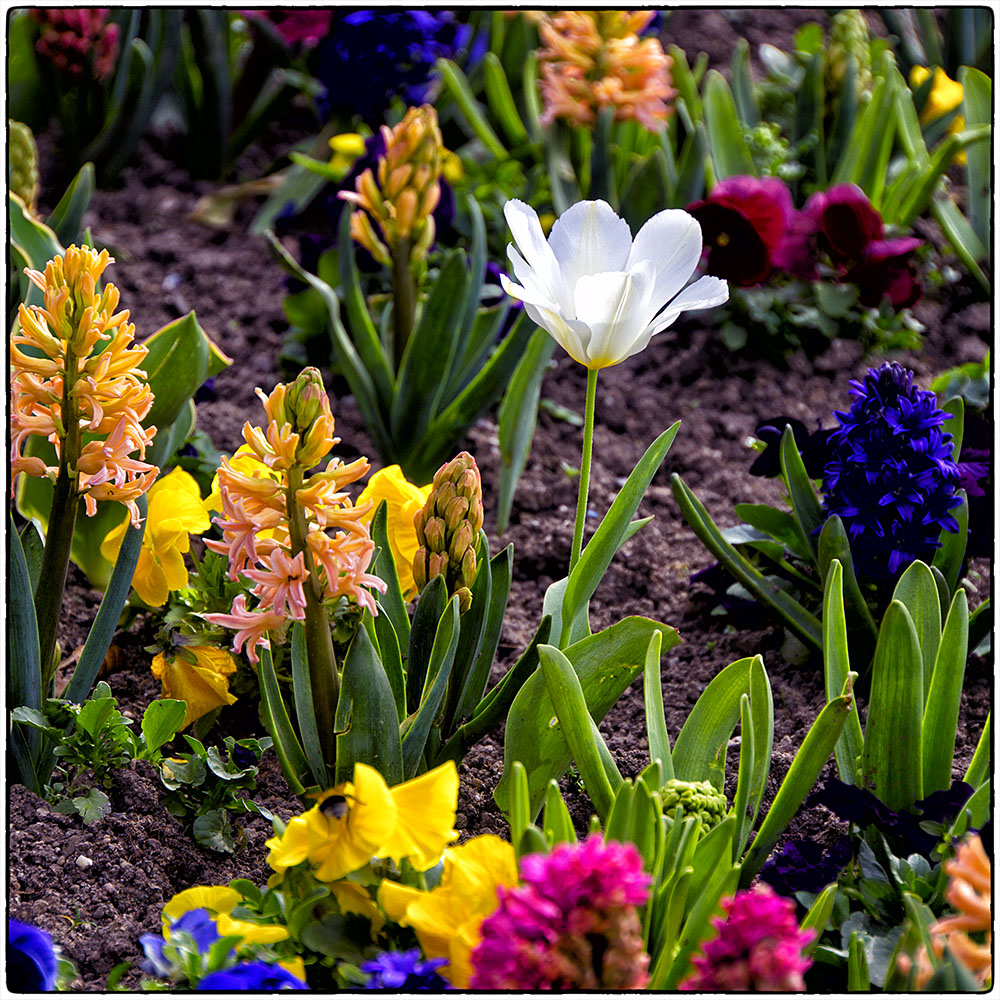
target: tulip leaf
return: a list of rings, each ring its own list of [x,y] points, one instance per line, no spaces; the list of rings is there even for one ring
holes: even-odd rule
[[[738,861],[746,842],[752,823],[748,807],[755,760],[754,729],[750,712],[750,699],[745,693],[740,700],[740,731],[741,737],[737,778],[737,786],[730,813],[737,823],[733,839],[733,861]]]
[[[843,592],[843,569],[839,561],[834,558],[827,573],[823,604],[823,630],[825,686],[827,701],[832,702],[844,688],[850,673],[850,662]],[[864,739],[856,704],[852,704],[849,717],[837,742],[834,753],[841,781],[851,785],[855,784],[856,763],[862,752]]]
[[[284,775],[293,794],[301,795],[305,790],[301,779],[309,774],[309,767],[302,748],[288,715],[287,709],[282,698],[269,647],[261,650],[258,671],[260,683],[262,717],[271,738]]]
[[[756,170],[745,139],[732,92],[724,76],[714,68],[707,73],[704,88],[704,119],[709,136],[712,160],[715,167],[716,179],[721,180],[736,175],[756,175]]]
[[[650,445],[631,473],[569,575],[562,601],[560,648],[584,635],[587,625],[587,614],[591,598],[616,553],[623,543],[632,519],[648,488],[673,442],[680,425],[678,420]]]
[[[181,700],[158,698],[150,702],[143,714],[141,725],[144,747],[138,757],[148,759],[165,743],[172,739],[182,727],[187,709],[186,702]]]
[[[562,650],[577,672],[591,718],[598,724],[643,668],[652,630],[662,631],[664,653],[680,641],[674,629],[645,617],[628,617],[601,632],[587,637]],[[559,728],[552,702],[546,689],[544,678],[540,670],[524,682],[508,712],[504,749],[504,773],[494,793],[497,804],[503,808],[507,800],[510,762],[520,760],[527,770],[531,797],[532,816],[537,815],[549,780],[561,776],[571,759],[571,753]]]
[[[972,759],[963,780],[976,789],[985,780],[989,773],[991,746],[991,714],[988,714],[985,724]]]
[[[807,645],[819,650],[822,645],[821,625],[818,619],[807,611],[793,598],[783,591],[775,589],[760,572],[737,552],[714,523],[701,503],[676,472],[671,478],[673,493],[684,517],[699,539],[722,564],[725,569],[759,601],[778,615],[791,631]]]
[[[70,701],[82,704],[89,694],[110,646],[123,608],[127,599],[140,553],[146,525],[147,499],[144,494],[135,499],[141,520],[139,528],[128,526],[107,588],[72,677],[61,696]]]
[[[915,560],[900,577],[893,593],[893,599],[905,605],[915,626],[921,651],[920,669],[922,697],[926,701],[942,635],[941,611],[936,582],[928,566],[920,560]]]
[[[834,748],[854,703],[852,688],[854,674],[849,677],[843,694],[825,706],[808,731],[743,861],[738,883],[745,888],[752,881],[811,790]]]
[[[756,656],[750,664],[750,712],[754,733],[754,763],[749,797],[750,823],[747,830],[751,829],[756,819],[765,790],[769,773],[773,745],[774,725],[773,698],[769,680],[762,658]]]
[[[934,554],[932,565],[938,568],[944,576],[950,592],[953,593],[957,587],[965,557],[968,536],[969,506],[965,490],[959,488],[955,493],[962,498],[962,504],[951,512],[959,526],[957,531],[942,530],[939,541],[939,546]]]
[[[911,617],[903,604],[893,600],[884,616],[872,668],[871,689],[862,760],[863,783],[888,807],[896,811],[910,809],[922,796],[921,720],[923,712],[923,694],[921,685],[914,683],[919,675],[921,656],[918,636]]]
[[[577,839],[569,812],[556,781],[551,779],[546,791],[545,804],[543,815],[543,829],[548,843],[550,847],[560,843],[576,843]]]
[[[80,235],[83,218],[91,201],[95,187],[95,171],[93,163],[87,162],[79,170],[67,188],[59,202],[48,217],[47,224],[53,231],[58,241],[65,247],[77,242]]]
[[[305,628],[301,622],[294,622],[291,633],[291,658],[292,690],[296,721],[302,746],[314,783],[326,789],[338,781],[331,782],[324,755],[322,741],[318,729],[307,655]]]
[[[964,589],[959,588],[956,592],[944,627],[929,683],[929,693],[926,699],[922,720],[923,792],[925,796],[937,791],[946,789],[951,785],[952,766],[962,690],[968,654],[968,603]]]
[[[519,761],[514,761],[511,770],[510,795],[508,809],[510,833],[510,842],[515,845],[519,844],[525,831],[531,823],[531,818],[529,814],[529,803],[527,777],[524,767]]]
[[[661,679],[661,656],[662,636],[659,631],[653,631],[646,653],[643,678],[646,725],[650,761],[661,761],[664,781],[674,777],[674,773],[669,738],[666,725]]]
[[[388,784],[392,786],[404,780],[403,760],[399,736],[399,727],[392,690],[376,651],[366,630],[358,628],[344,662],[340,695],[336,712],[336,765],[334,779],[335,785],[351,779],[355,763],[362,762],[378,770]]]
[[[528,458],[535,429],[542,381],[556,344],[555,340],[543,329],[536,329],[505,390],[498,412],[498,436],[501,458],[498,493],[497,532],[502,534],[507,529],[515,490]]]

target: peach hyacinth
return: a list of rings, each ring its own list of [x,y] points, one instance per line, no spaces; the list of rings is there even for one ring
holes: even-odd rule
[[[614,108],[616,120],[634,120],[653,131],[672,114],[671,102],[676,93],[671,85],[670,70],[671,60],[656,37],[641,39],[638,35],[656,15],[654,11],[614,11],[581,10],[558,12],[540,22],[539,34],[544,46],[539,52],[544,110],[542,124],[550,124],[560,117],[579,125],[593,124],[599,111],[607,107]]]
[[[375,548],[363,519],[369,506],[354,506],[344,487],[364,476],[370,466],[364,457],[347,464],[333,457],[320,472],[305,474],[325,458],[339,440],[333,436],[334,420],[318,371],[307,368],[293,384],[279,384],[268,397],[258,388],[269,421],[264,429],[245,423],[243,431],[248,456],[238,463],[224,457],[218,475],[222,515],[213,519],[223,532],[223,541],[206,541],[207,546],[229,558],[231,580],[243,575],[254,584],[251,593],[258,600],[254,609],[247,609],[247,595],[241,593],[234,600],[230,613],[206,615],[211,623],[238,631],[232,648],[237,653],[246,645],[251,662],[258,663],[257,647],[267,646],[266,633],[292,620],[306,621],[310,594],[314,604],[346,596],[374,615],[376,607],[370,588],[384,592],[385,582],[366,572]]]

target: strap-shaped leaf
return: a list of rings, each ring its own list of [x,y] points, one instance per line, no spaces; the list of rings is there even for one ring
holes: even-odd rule
[[[441,406],[447,408],[478,372],[487,358],[503,339],[505,330],[509,330],[516,319],[512,314],[520,304],[509,298],[497,305],[479,308],[475,313],[469,327],[463,329],[460,346],[462,353],[456,356],[456,365],[447,387],[447,393],[442,397]]]
[[[293,794],[300,795],[306,790],[301,780],[309,774],[309,767],[300,742],[290,721],[286,707],[282,698],[269,648],[262,648],[258,670],[264,723],[270,735],[284,775]]]
[[[482,66],[483,82],[490,110],[503,129],[510,143],[516,146],[528,143],[531,139],[517,109],[516,104],[500,60],[495,53],[489,52],[483,57]]]
[[[746,141],[731,90],[723,75],[716,70],[710,70],[706,77],[704,91],[704,119],[708,132],[716,177],[720,180],[736,175],[755,175],[756,171]]]
[[[441,706],[449,683],[459,636],[459,621],[458,600],[457,596],[451,599],[442,615],[435,635],[420,703],[411,724],[402,737],[403,771],[404,780],[414,777],[418,772],[431,728]]]
[[[814,560],[818,551],[818,535],[825,519],[820,501],[806,471],[790,425],[786,425],[781,441],[780,458],[783,476],[788,489],[795,518],[812,552]]]
[[[307,656],[305,629],[303,623],[297,622],[293,625],[291,636],[291,663],[293,699],[299,738],[314,782],[325,789],[338,782],[331,781],[324,756],[316,719]]]
[[[968,537],[969,507],[965,490],[959,489],[955,494],[962,497],[963,502],[951,512],[959,526],[957,531],[942,530],[940,537],[940,544],[933,557],[932,565],[938,568],[944,576],[950,592],[954,592],[958,584],[965,558]]]
[[[551,847],[559,843],[576,843],[577,839],[569,812],[556,781],[551,779],[546,791],[545,804],[543,815],[543,827],[546,838]],[[528,786],[525,779],[525,792]]]
[[[415,712],[428,683],[429,665],[439,626],[447,605],[447,586],[442,576],[437,576],[428,582],[416,603],[410,632],[406,665],[406,702],[408,715]]]
[[[9,618],[8,637],[9,641],[8,696],[12,707],[23,706],[40,710],[42,705],[41,674],[39,641],[31,581],[20,539],[10,516],[8,537],[9,573]],[[37,734],[33,733],[31,739],[37,745]]]
[[[598,724],[625,689],[643,669],[651,631],[655,629],[663,632],[663,650],[668,650],[680,641],[674,629],[647,618],[628,617],[599,633],[587,637],[563,650],[579,677],[591,717]],[[504,746],[504,774],[493,796],[501,808],[506,801],[509,763],[520,759],[528,773],[533,816],[537,814],[549,780],[560,776],[570,762],[571,753],[555,722],[555,711],[542,675],[539,671],[526,681],[515,698],[508,714]]]
[[[510,795],[508,809],[511,843],[515,845],[519,843],[525,831],[531,823],[531,818],[529,810],[527,777],[523,765],[519,762],[515,761],[512,766],[512,779],[510,785]]]
[[[742,38],[737,41],[731,61],[732,94],[739,120],[743,126],[751,128],[759,124],[760,118],[760,110],[753,83],[750,65],[749,43]]]
[[[798,521],[792,512],[779,510],[766,504],[741,503],[734,506],[734,511],[742,521],[779,542],[800,558],[809,561],[814,560],[814,550],[804,535]]]
[[[127,599],[140,553],[146,525],[147,500],[145,495],[140,495],[136,501],[142,522],[139,528],[128,525],[112,575],[73,675],[61,696],[72,702],[82,703],[89,694],[112,641],[122,609]]]
[[[385,582],[387,586],[386,592],[379,597],[379,603],[388,615],[398,640],[401,651],[408,648],[410,629],[410,622],[388,538],[387,523],[387,502],[380,501],[371,522],[371,536],[377,548],[371,572]]]
[[[754,746],[755,750],[749,799],[750,815],[750,830],[755,822],[766,787],[770,766],[774,734],[774,716],[772,692],[768,676],[762,658],[755,656],[750,665],[750,711],[754,734]]]
[[[952,766],[963,683],[968,655],[968,631],[969,619],[967,598],[963,587],[956,591],[947,617],[933,667],[922,721],[923,792],[925,796],[951,786]]]
[[[931,212],[941,229],[965,267],[987,293],[991,291],[990,279],[979,263],[987,258],[988,252],[953,199],[950,195],[938,195],[931,203]]]
[[[741,738],[737,777],[737,787],[730,813],[737,823],[733,838],[733,848],[732,861],[738,861],[746,842],[752,823],[748,808],[755,760],[754,729],[750,713],[750,699],[745,693],[740,700],[740,728]]]
[[[539,328],[533,333],[526,349],[509,382],[498,411],[498,436],[501,458],[498,496],[497,531],[502,534],[507,528],[515,490],[528,458],[536,425],[541,387],[548,363],[556,345],[555,340],[544,330]]]
[[[680,425],[678,420],[652,443],[638,462],[581,555],[580,559],[569,575],[562,604],[562,623],[560,646],[564,647],[571,639],[579,636],[585,628],[590,599],[623,541],[632,519],[650,484],[672,444]]]
[[[862,760],[863,784],[890,808],[895,810],[910,809],[922,796],[921,722],[923,711],[922,687],[915,682],[919,675],[921,655],[917,634],[910,615],[900,602],[893,600],[884,616],[872,669],[871,690]]]
[[[987,718],[971,762],[964,776],[964,781],[976,788],[985,780],[990,771],[990,761],[992,741],[991,734],[991,712]]]
[[[739,882],[742,887],[748,886],[811,790],[834,748],[848,717],[854,699],[850,679],[842,695],[824,707],[806,735],[775,797],[741,866]]]
[[[184,407],[207,377],[210,357],[209,339],[195,317],[194,311],[159,329],[143,343],[149,352],[143,362],[149,385],[155,396],[155,401],[144,423],[148,427],[165,428],[179,418]]]
[[[970,146],[967,151],[967,167],[969,210],[969,220],[974,231],[985,247],[990,245],[992,231],[991,226],[992,197],[991,192],[991,143],[987,141]],[[991,89],[991,80],[986,74],[968,64],[959,68],[958,77],[963,86],[963,111],[966,129],[992,125],[993,117]]]
[[[832,702],[844,688],[851,670],[848,646],[843,591],[843,570],[839,560],[834,559],[827,573],[823,604],[823,645],[826,698]],[[840,780],[854,786],[858,760],[862,752],[864,739],[856,704],[852,704],[848,719],[836,744],[834,752]]]
[[[405,695],[405,677],[400,646],[396,632],[388,615],[381,605],[377,603],[378,612],[373,622],[379,657],[389,682],[397,712],[397,724],[401,723],[406,714]]]
[[[660,631],[653,631],[646,653],[643,677],[644,704],[650,761],[661,763],[663,781],[673,778],[674,774],[670,745],[666,724],[661,681],[661,655],[662,637]]]
[[[476,99],[464,74],[454,62],[446,59],[439,59],[435,65],[435,69],[441,76],[443,83],[454,99],[461,115],[470,129],[480,140],[493,157],[500,161],[507,159],[508,153],[489,123],[485,110]]]
[[[92,198],[95,188],[95,172],[93,163],[84,163],[67,188],[59,202],[47,219],[48,226],[52,229],[60,243],[66,246],[78,241],[84,216]]]
[[[947,420],[945,429],[952,435],[952,460],[957,463],[960,457],[964,434],[965,412],[965,406],[964,399],[960,396],[955,396],[945,401],[941,408],[950,415]]]
[[[928,566],[920,560],[915,560],[900,577],[893,592],[893,599],[902,603],[909,613],[915,627],[922,655],[920,663],[921,689],[925,702],[931,686],[931,681],[942,633],[942,618],[937,586]]]
[[[449,399],[451,395],[451,388],[466,353],[466,343],[469,333],[473,329],[480,303],[487,259],[486,231],[482,211],[476,199],[468,196],[464,201],[469,214],[472,233],[468,268],[469,280],[466,288],[462,314],[459,322],[456,348],[453,354],[453,362],[449,369],[445,382],[446,388],[442,399]]]
[[[813,941],[803,947],[803,954],[808,955],[812,953],[825,929],[833,910],[838,888],[835,882],[826,887],[816,896],[799,926],[800,931],[814,931]]]
[[[848,990],[854,992],[871,992],[871,986],[868,962],[863,940],[856,930],[852,930],[848,948]]]
[[[366,630],[359,627],[345,659],[341,681],[341,690],[336,713],[336,755],[335,784],[350,780],[355,762],[362,762],[378,770],[390,786],[404,781],[403,760],[400,743],[398,719],[390,685],[376,651]]]
[[[821,649],[822,638],[820,621],[784,591],[774,589],[760,572],[754,567],[726,540],[701,503],[676,472],[671,478],[672,490],[683,515],[695,533],[729,573],[762,603],[769,608],[806,644],[816,649]]]

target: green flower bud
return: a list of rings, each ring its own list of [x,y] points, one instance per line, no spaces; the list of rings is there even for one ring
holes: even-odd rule
[[[677,807],[681,808],[682,816],[696,816],[702,821],[702,836],[726,817],[728,807],[725,795],[719,791],[708,781],[686,781],[678,779],[669,779],[660,790],[664,815],[672,816]]]
[[[284,406],[286,415],[295,432],[301,433],[309,430],[320,415],[330,414],[329,402],[320,371],[314,367],[307,367],[301,371],[295,381],[288,386]]]
[[[8,119],[10,142],[8,152],[8,188],[22,199],[29,211],[34,212],[39,186],[38,151],[33,135],[29,127],[19,122]]]
[[[856,68],[859,94],[868,94],[872,86],[872,78],[869,29],[863,14],[859,9],[842,9],[831,18],[825,82],[827,90],[837,93],[843,84],[847,69],[847,56],[853,56]]]

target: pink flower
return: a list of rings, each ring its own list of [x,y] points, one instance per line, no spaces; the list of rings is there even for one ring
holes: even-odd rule
[[[500,907],[481,923],[481,941],[472,954],[473,970],[469,986],[473,989],[535,990],[550,989],[639,989],[646,985],[649,957],[643,949],[641,923],[636,908],[647,901],[651,877],[642,870],[642,859],[634,845],[606,842],[596,833],[580,844],[560,844],[548,855],[531,855],[521,859],[521,886],[497,889]]]
[[[303,582],[309,574],[304,565],[304,554],[300,552],[292,558],[279,546],[274,546],[269,557],[270,570],[247,568],[243,574],[257,584],[252,593],[260,599],[259,611],[272,610],[299,621],[305,620],[306,599],[303,589]]]
[[[734,991],[795,992],[805,990],[803,974],[813,962],[801,950],[814,939],[815,930],[801,931],[796,923],[794,902],[776,894],[765,885],[754,890],[742,892],[722,903],[727,917],[714,917],[711,922],[718,930],[718,936],[704,943],[701,954],[691,960],[697,972],[680,984],[680,990],[701,992]]]
[[[302,48],[314,48],[329,31],[332,13],[329,9],[278,10],[273,9],[245,9],[240,12],[247,17],[269,22],[289,48],[301,42]]]
[[[255,612],[246,612],[246,594],[240,594],[234,599],[230,614],[215,613],[203,616],[212,624],[231,629],[238,630],[231,647],[234,652],[239,653],[246,642],[248,656],[252,664],[258,664],[257,647],[271,648],[266,636],[267,631],[282,626],[286,621],[286,617],[273,611]]]

